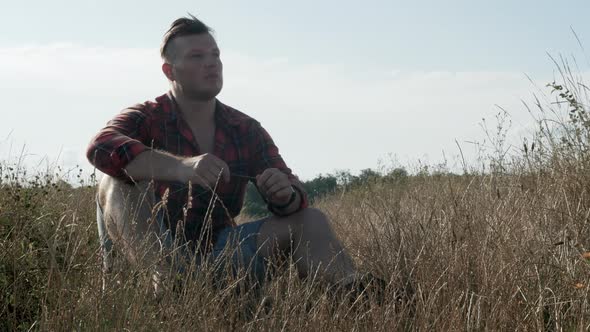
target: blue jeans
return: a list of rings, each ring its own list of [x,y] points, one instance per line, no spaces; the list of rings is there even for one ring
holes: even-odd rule
[[[209,257],[221,268],[216,277],[223,279],[223,274],[224,270],[222,264],[227,263],[231,264],[231,271],[235,277],[240,272],[247,272],[252,281],[264,282],[267,267],[267,263],[258,250],[257,241],[260,228],[265,220],[258,220],[242,224],[236,227],[226,227],[219,232]]]
[[[246,271],[254,281],[263,282],[265,277],[267,266],[266,260],[262,257],[258,251],[257,244],[258,235],[261,226],[264,222],[264,218],[240,225],[236,227],[227,227],[219,231],[213,246],[213,250],[204,258],[216,266],[216,278],[224,279],[223,272],[227,271],[225,263],[230,263],[229,267],[234,276],[241,271]],[[97,225],[101,250],[103,257],[103,267],[107,272],[111,267],[111,257],[113,244],[107,232],[102,209],[97,200]],[[173,244],[173,240],[163,221],[163,214],[159,214],[156,219],[160,229],[160,234],[163,234],[163,245],[171,247]],[[198,257],[197,260],[202,261],[204,257]]]

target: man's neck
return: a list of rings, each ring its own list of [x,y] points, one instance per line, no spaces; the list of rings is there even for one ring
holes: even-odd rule
[[[190,99],[185,97],[180,93],[172,91],[172,93],[176,101],[180,108],[182,114],[186,121],[190,123],[209,123],[214,121],[215,106],[216,102],[215,98],[206,101],[196,100]]]

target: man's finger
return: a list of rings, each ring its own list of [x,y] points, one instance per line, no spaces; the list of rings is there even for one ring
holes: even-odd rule
[[[285,182],[281,181],[272,185],[267,191],[267,195],[269,198],[273,196],[279,195],[280,192],[286,189],[290,194],[290,186],[291,186],[290,182]]]
[[[201,174],[203,175],[196,174],[195,173],[194,178],[191,182],[194,184],[196,184],[203,187],[203,188],[207,188],[211,186],[210,184],[212,180],[211,172],[207,174]]]
[[[230,178],[229,166],[224,161],[220,159],[216,156],[211,154],[207,154],[207,159],[205,167],[215,173],[215,178],[217,182],[217,176],[218,178],[221,171],[223,179],[227,184],[229,182]]]
[[[208,187],[213,188],[217,182],[218,176],[219,175],[212,172],[210,172],[204,177],[206,178]]]
[[[266,187],[265,184],[268,179],[273,173],[272,169],[266,169],[263,173],[257,176],[257,184],[258,188],[263,189],[267,188]]]
[[[212,185],[214,185],[217,181],[221,174],[222,177],[224,175],[219,173],[221,173],[221,169],[216,167],[214,167],[210,169],[208,173],[209,176],[207,177],[213,179],[213,181]]]
[[[267,190],[275,184],[280,182],[285,178],[286,180],[286,175],[275,168],[271,173],[270,175],[263,184],[263,187],[267,189]]]
[[[227,183],[230,181],[231,174],[230,173],[229,167],[226,162],[219,158],[214,155],[209,155],[210,160],[213,165],[220,171],[222,171],[223,180]],[[217,175],[215,176],[219,176],[219,171]]]
[[[293,191],[293,189],[289,186],[281,189],[272,196],[271,201],[280,201],[280,203],[287,203],[284,201],[287,201],[290,197]]]
[[[226,183],[229,183],[230,181],[231,175],[230,170],[228,165],[224,163],[225,164],[222,168],[223,173],[222,174]]]

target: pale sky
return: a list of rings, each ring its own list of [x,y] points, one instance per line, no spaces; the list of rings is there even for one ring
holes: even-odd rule
[[[160,70],[159,46],[164,33],[174,19],[192,13],[214,29],[224,64],[224,88],[218,99],[258,119],[272,135],[288,165],[304,180],[345,168],[355,173],[364,168],[414,165],[419,161],[435,164],[447,159],[450,167],[458,167],[458,141],[469,160],[474,158],[475,146],[470,141],[483,141],[482,118],[492,122],[499,106],[510,112],[513,123],[511,141],[515,144],[529,135],[533,122],[521,101],[532,101],[532,94],[554,79],[555,69],[547,54],[575,55],[582,72],[588,72],[590,64],[572,33],[573,27],[584,45],[590,44],[590,1],[574,1],[390,1],[113,1],[0,1],[0,87],[2,102],[0,128],[0,160],[14,160],[24,151],[26,163],[34,166],[41,158],[69,169],[77,164],[90,171],[84,152],[91,137],[123,108],[165,94],[169,85]],[[527,74],[537,86],[528,81]]]

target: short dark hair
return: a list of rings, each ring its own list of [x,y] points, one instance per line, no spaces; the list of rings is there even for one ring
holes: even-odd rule
[[[190,35],[202,34],[207,33],[211,33],[214,31],[208,26],[191,14],[189,12],[189,17],[183,17],[175,20],[171,25],[171,26],[164,35],[163,41],[160,50],[161,57],[165,60],[170,60],[175,55],[171,51],[169,45],[175,38]]]

